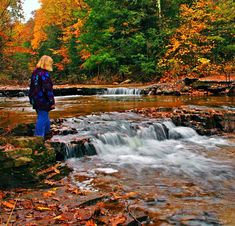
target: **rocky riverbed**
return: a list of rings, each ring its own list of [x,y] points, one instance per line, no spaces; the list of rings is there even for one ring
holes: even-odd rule
[[[63,140],[54,139],[44,142],[40,137],[32,137],[34,128],[34,124],[20,124],[11,130],[5,137],[3,132],[0,141],[1,167],[0,167],[2,187],[12,186],[29,181],[20,179],[25,177],[25,173],[21,175],[21,170],[25,170],[26,174],[33,179],[37,180],[37,171],[41,170],[50,164],[54,163],[58,160],[64,160],[66,156],[66,145]],[[157,120],[161,119],[170,120],[177,126],[182,126],[191,128],[201,135],[225,135],[234,134],[235,130],[235,115],[234,111],[228,110],[221,110],[205,109],[184,107],[174,108],[167,108],[160,107],[156,108],[152,108],[134,109],[126,111]],[[75,128],[63,124],[66,119],[57,119],[52,122],[52,134],[55,136],[73,135],[74,139],[70,141],[76,151],[76,156],[79,157],[93,155],[97,154],[94,148],[90,142],[90,136],[80,136]],[[7,176],[11,174],[11,178]]]
[[[112,147],[119,147],[112,132],[114,120],[104,113],[80,118],[54,120],[52,123],[53,139],[44,143],[40,138],[31,137],[33,129],[32,124],[18,126],[1,139],[1,155],[4,159],[2,166],[1,181],[7,182],[6,178],[7,172],[11,174],[11,182],[17,182],[7,185],[15,188],[0,191],[1,203],[1,222],[8,222],[18,225],[119,225],[205,225],[231,225],[235,222],[234,209],[234,195],[233,165],[223,165],[234,159],[234,147],[226,144],[220,137],[229,137],[231,141],[234,134],[234,112],[229,110],[216,110],[191,107],[178,107],[173,108],[140,108],[114,114],[118,122],[124,122],[115,124],[121,131],[125,131],[123,126],[131,129],[128,133],[134,136],[130,143],[132,148],[137,137],[153,138],[146,133],[153,132],[152,128],[158,128],[164,132],[159,134],[157,145],[163,145],[160,153],[166,155],[162,160],[168,173],[164,174],[164,169],[148,167],[153,163],[146,158],[141,164],[137,163],[143,156],[144,152],[139,156],[134,165],[130,163],[130,154],[123,167],[118,167],[115,162],[105,163],[100,159],[91,157],[89,153],[84,152],[91,141],[89,136],[79,136],[80,132],[85,132],[92,128],[96,131],[112,131],[99,139],[107,139],[109,134],[114,142]],[[205,142],[209,144],[208,152],[202,156],[198,155],[201,148],[195,151],[190,140],[180,141],[182,139],[180,130],[174,130],[174,134],[168,135],[167,130],[170,121],[176,125],[186,127],[189,133],[193,127],[202,137],[198,142],[203,146]],[[67,158],[64,147],[70,136],[75,138],[71,140],[73,145],[78,146],[72,151],[80,151],[80,160],[72,158],[66,161],[66,166],[73,170],[69,175],[57,178],[62,172],[64,162],[56,163],[56,157]],[[182,156],[173,150],[174,145],[168,149],[169,143],[161,134],[166,137],[171,136],[176,147],[189,144],[189,148],[183,149]],[[123,118],[126,113],[130,121],[133,116],[133,123],[127,125]],[[177,160],[174,164],[170,160],[171,150]],[[82,123],[83,130],[73,127],[76,123]],[[161,164],[161,156],[157,156],[157,165]],[[150,151],[149,156],[151,159],[155,155]],[[213,147],[213,143],[218,143],[218,147]],[[4,164],[9,161],[8,169]],[[212,135],[219,135],[216,140]],[[146,150],[150,149],[153,145],[149,145]],[[31,183],[19,184],[26,181]],[[177,161],[181,169],[177,168]],[[182,162],[179,157],[186,160]],[[56,137],[64,137],[64,140]],[[189,152],[192,148],[195,152]],[[213,159],[216,155],[218,160]],[[31,189],[33,183],[35,188]],[[92,136],[97,137],[93,132]],[[22,185],[27,188],[22,189]],[[205,134],[208,138],[204,139]],[[116,153],[111,160],[118,154]],[[194,157],[190,157],[192,153]]]

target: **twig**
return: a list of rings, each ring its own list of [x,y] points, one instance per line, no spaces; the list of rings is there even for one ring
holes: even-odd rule
[[[140,225],[142,225],[140,221],[133,215],[129,209],[130,204],[128,201],[128,204],[126,208],[128,213],[134,220],[135,221],[139,224],[138,225],[142,226]]]
[[[20,195],[19,193],[18,196],[15,202],[10,214],[6,224],[6,226],[8,226],[12,216],[13,212],[15,209],[18,199]]]

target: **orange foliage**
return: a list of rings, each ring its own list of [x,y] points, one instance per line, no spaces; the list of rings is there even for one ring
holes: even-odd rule
[[[82,0],[59,0],[61,1],[53,0],[40,0],[41,4],[41,8],[36,11],[35,17],[34,36],[32,42],[32,46],[35,50],[39,48],[41,42],[47,40],[47,36],[44,29],[48,26],[56,26],[60,28],[62,32],[63,36],[60,38],[62,42],[62,47],[58,50],[53,50],[53,54],[62,56],[62,61],[56,64],[56,65],[59,70],[63,70],[66,64],[70,63],[67,46],[66,46],[72,37],[79,37],[80,33],[80,30],[84,23],[84,21],[74,16],[75,11],[76,12],[87,6]]]
[[[28,23],[24,24],[19,22],[15,23],[14,27],[13,28],[13,33],[11,37],[11,41],[7,42],[6,44],[6,48],[4,52],[4,54],[9,55],[11,55],[15,53],[27,53],[34,54],[34,53],[30,47],[24,47],[24,43],[26,42],[30,43],[30,41],[32,38],[33,34],[32,30],[34,23],[33,25],[33,21],[29,21]]]
[[[213,41],[209,39],[205,31],[210,28],[211,23],[216,20],[216,13],[214,10],[216,5],[215,1],[211,0],[199,0],[191,7],[185,4],[181,5],[181,24],[174,34],[170,40],[170,45],[168,46],[168,50],[163,58],[159,63],[159,67],[166,69],[165,76],[169,78],[169,79],[183,77],[187,75],[187,77],[198,77],[202,75],[208,75],[211,68],[212,62],[207,58],[214,46]]]

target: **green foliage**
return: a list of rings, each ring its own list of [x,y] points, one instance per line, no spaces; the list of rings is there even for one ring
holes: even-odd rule
[[[44,27],[47,38],[40,45],[38,52],[38,57],[45,54],[52,56],[55,63],[62,71],[55,70],[55,76],[75,83],[85,81],[96,75],[100,75],[108,80],[114,76],[119,76],[123,79],[129,78],[138,81],[150,81],[159,77],[167,71],[172,70],[174,75],[178,71],[184,71],[184,75],[192,71],[204,70],[208,64],[221,64],[232,61],[234,57],[235,30],[234,26],[235,14],[235,4],[233,0],[200,1],[196,0],[150,0],[84,0],[87,5],[81,9],[75,8],[70,19],[64,22],[63,26],[55,25]],[[16,79],[25,78],[19,76],[27,71],[30,55],[26,53],[15,53],[10,60],[14,61],[14,72],[10,75]],[[8,14],[12,21],[20,17],[21,7],[20,1],[13,0],[11,9]],[[3,47],[4,39],[0,34],[0,69],[4,58]],[[22,46],[30,49],[30,42],[26,41]],[[203,62],[199,59],[209,59],[208,63]],[[80,25],[74,26],[78,21],[82,21]],[[165,55],[169,64],[166,64]],[[185,35],[185,26],[187,30]]]
[[[55,26],[47,26],[46,29],[47,40],[41,43],[40,47],[38,50],[39,59],[42,55],[47,55],[52,56],[53,60],[55,65],[61,61],[62,59],[62,57],[58,54],[56,52],[59,48],[60,50],[61,42],[60,38],[61,36],[61,30],[59,27]],[[54,77],[58,79],[61,73],[57,71],[57,69],[58,68],[54,67]]]
[[[68,66],[69,74],[71,74],[75,73],[79,71],[79,66],[81,63],[81,62],[78,49],[77,46],[76,40],[75,37],[72,37],[69,42],[68,49],[70,61],[71,61],[69,65]]]
[[[169,37],[178,25],[178,19],[179,7],[181,3],[191,3],[193,0],[169,0],[162,2],[162,14],[159,18],[157,2],[154,0],[123,1],[113,0],[87,0],[86,2],[91,9],[91,11],[83,28],[79,41],[90,52],[91,56],[84,61],[83,66],[85,73],[100,74],[100,73],[110,77],[109,73],[118,74],[124,79],[128,77],[138,80],[149,80],[159,74],[159,70],[156,66],[159,60],[165,52]]]
[[[47,26],[45,30],[47,36],[47,40],[41,43],[40,47],[38,51],[39,52],[39,56],[46,55],[53,55],[55,49],[56,50],[60,48],[61,42],[59,38],[61,37],[61,29],[56,26]],[[57,61],[57,60],[53,58],[56,63]]]
[[[235,56],[234,46],[235,40],[235,30],[234,26],[235,14],[234,15],[235,7],[235,2],[232,0],[228,0],[224,1],[222,0],[218,0],[216,6],[217,4],[217,9],[214,11],[216,18],[215,20],[211,22],[211,25],[208,30],[209,30],[210,34],[213,34],[213,36],[209,36],[208,38],[214,41],[215,47],[214,47],[212,52],[214,60],[218,63],[224,62],[224,60],[232,60]]]

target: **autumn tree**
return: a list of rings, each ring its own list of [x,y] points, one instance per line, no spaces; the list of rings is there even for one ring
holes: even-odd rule
[[[209,75],[214,70],[218,70],[218,65],[222,59],[225,60],[230,60],[234,58],[234,51],[232,54],[233,45],[231,45],[234,40],[234,30],[231,25],[234,18],[235,3],[231,0],[224,1],[220,0],[217,1],[209,0],[204,1],[200,0],[191,5],[185,4],[181,5],[180,22],[180,26],[176,30],[170,40],[169,46],[164,58],[160,61],[159,65],[165,72],[165,76],[170,78],[189,77],[199,77]],[[225,57],[226,51],[227,55]]]
[[[55,62],[56,68],[61,71],[65,74],[68,69],[74,69],[74,61],[77,57],[76,48],[73,47],[74,37],[77,37],[79,34],[79,28],[81,25],[80,13],[81,9],[85,7],[85,5],[82,1],[64,0],[59,1],[53,0],[41,0],[41,8],[35,12],[35,16],[34,37],[32,41],[32,45],[34,50],[38,52],[40,56],[44,54],[47,54],[52,56]]]
[[[14,27],[16,22],[23,18],[22,11],[22,1],[20,0],[1,0],[0,3],[0,70],[2,71],[8,68],[9,64],[9,59],[8,55],[9,51],[9,47],[12,37],[14,33]]]
[[[35,52],[33,52],[31,45],[31,41],[33,36],[33,32],[34,22],[32,19],[25,23],[19,22],[15,23],[13,30],[13,34],[11,38],[11,42],[8,43],[8,56],[10,57],[11,61],[11,71],[12,79],[17,80],[21,83],[27,83],[30,74],[35,65],[34,58]]]

